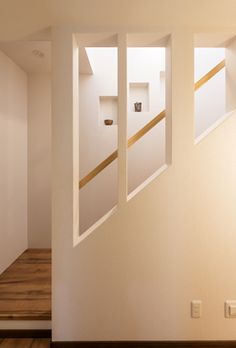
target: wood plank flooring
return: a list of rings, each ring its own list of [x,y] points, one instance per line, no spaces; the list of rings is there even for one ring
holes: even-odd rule
[[[4,272],[0,276],[0,320],[51,320],[51,250],[47,249],[28,249]]]
[[[50,339],[43,339],[45,338],[39,339],[32,339],[28,338],[22,339],[4,338],[6,339],[0,339],[0,348],[50,348]]]

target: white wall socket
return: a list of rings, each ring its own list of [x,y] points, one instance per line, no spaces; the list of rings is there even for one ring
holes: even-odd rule
[[[191,302],[191,317],[197,319],[195,318],[200,318],[202,315],[202,301],[200,300],[194,300],[192,301]]]
[[[227,300],[225,303],[225,317],[228,318],[236,318],[236,300]]]

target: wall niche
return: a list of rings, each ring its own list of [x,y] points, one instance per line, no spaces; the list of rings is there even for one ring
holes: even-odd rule
[[[118,105],[117,101],[118,97],[116,96],[100,96],[99,100],[100,108],[100,121],[102,125],[108,126],[117,125],[117,119]]]
[[[149,110],[149,83],[143,82],[133,82],[129,83],[129,97],[130,111],[133,112],[137,112],[139,111],[144,112],[148,112]],[[141,110],[137,109],[135,109],[135,103],[141,103]]]

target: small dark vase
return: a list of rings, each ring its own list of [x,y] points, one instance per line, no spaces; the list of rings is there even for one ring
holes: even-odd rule
[[[105,125],[108,126],[112,125],[113,124],[113,120],[111,119],[105,119],[104,122]]]
[[[135,112],[141,112],[142,110],[142,103],[140,102],[135,102],[134,105]]]

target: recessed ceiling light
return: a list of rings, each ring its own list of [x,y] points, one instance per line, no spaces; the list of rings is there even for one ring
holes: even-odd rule
[[[34,49],[32,52],[33,55],[38,58],[44,58],[44,53],[41,51],[37,49]]]

